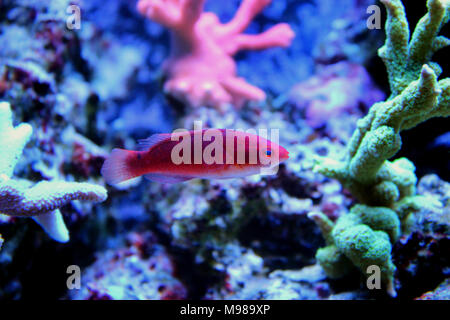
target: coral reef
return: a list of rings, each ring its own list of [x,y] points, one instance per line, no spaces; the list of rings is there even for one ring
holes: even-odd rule
[[[376,2],[369,0],[356,1],[354,0],[340,2],[339,9],[332,0],[325,0],[323,1],[318,1],[315,5],[318,11],[315,15],[307,18],[305,24],[312,25],[316,30],[316,37],[317,45],[313,47],[312,52],[314,58],[317,63],[326,65],[342,61],[350,61],[357,64],[365,64],[375,54],[378,47],[382,45],[381,30],[371,29],[367,28],[367,9]],[[327,19],[314,19],[314,16],[321,16],[327,16]],[[321,27],[325,26],[329,24],[326,32]],[[306,6],[307,10],[312,10]],[[320,33],[326,33],[321,36]]]
[[[248,251],[237,257],[227,268],[228,275],[226,279],[225,290],[219,290],[211,288],[206,294],[206,298],[211,299],[222,299],[255,300],[267,299],[270,300],[315,300],[322,299],[328,296],[330,291],[330,287],[326,282],[326,276],[323,270],[317,265],[308,266],[299,270],[275,270],[266,275],[265,273],[262,259],[251,251]]]
[[[393,295],[394,292],[392,280],[394,275],[395,267],[391,260],[391,241],[397,240],[400,232],[400,222],[395,212],[387,208],[379,207],[370,207],[363,205],[356,205],[351,209],[349,213],[338,219],[334,226],[325,215],[318,213],[310,213],[309,216],[315,220],[320,226],[329,246],[319,249],[315,255],[319,263],[324,269],[329,277],[334,278],[341,278],[353,270],[353,265],[358,267],[362,272],[366,272],[367,268],[372,265],[380,266],[382,274],[382,280],[388,284],[388,289]]]
[[[434,232],[439,231],[443,234],[450,234],[450,183],[442,180],[436,174],[430,174],[421,178],[418,184],[417,189],[418,194],[427,198],[433,205],[423,207],[421,211],[415,214],[415,223],[412,227],[413,230],[420,230],[424,232]]]
[[[170,69],[175,47],[170,42],[176,37],[171,29],[155,20],[145,19],[136,7],[139,0],[119,0],[106,3],[99,0],[1,0],[0,5],[0,101],[9,101],[17,127],[7,127],[30,136],[26,148],[10,149],[9,157],[18,159],[14,165],[0,157],[0,165],[15,176],[3,181],[13,201],[29,213],[58,207],[71,234],[69,243],[63,245],[50,239],[37,225],[19,217],[0,214],[0,246],[5,238],[0,256],[0,299],[247,299],[386,299],[385,285],[379,290],[370,290],[362,283],[357,264],[363,270],[370,261],[382,267],[384,284],[389,283],[395,265],[395,288],[399,299],[414,299],[436,288],[436,292],[425,296],[445,297],[449,267],[446,253],[449,249],[449,186],[446,172],[436,170],[437,160],[446,161],[448,141],[443,128],[433,135],[421,124],[417,140],[406,137],[415,129],[402,132],[402,155],[414,162],[419,183],[414,194],[423,198],[419,212],[414,212],[414,221],[396,215],[401,211],[406,216],[420,198],[400,197],[391,204],[373,203],[370,190],[361,189],[360,204],[355,206],[357,186],[350,191],[338,181],[311,170],[317,155],[340,160],[359,119],[375,101],[382,100],[378,87],[387,90],[389,86],[380,59],[374,56],[384,37],[384,31],[366,28],[367,8],[374,0],[333,0],[276,0],[254,16],[242,36],[256,37],[280,22],[288,24],[298,39],[286,47],[273,47],[263,51],[246,50],[225,58],[234,68],[233,76],[264,91],[268,98],[259,103],[242,103],[242,108],[188,108],[161,89],[162,81],[171,79],[161,77],[161,66]],[[106,155],[114,147],[134,149],[137,141],[156,133],[170,132],[175,128],[192,128],[193,122],[200,119],[206,127],[242,129],[257,128],[275,128],[280,130],[280,143],[290,151],[290,160],[282,163],[276,176],[257,176],[228,180],[204,180],[169,186],[140,179],[123,188],[108,188],[108,199],[100,205],[90,201],[71,201],[79,193],[60,197],[67,190],[84,186],[71,181],[89,181],[88,189],[104,184],[99,171]],[[207,0],[200,16],[225,22],[231,21],[244,3],[264,4],[271,1]],[[70,265],[80,266],[81,289],[67,289],[67,269]],[[66,28],[69,5],[78,5],[81,10],[81,29]],[[404,152],[411,139],[418,153],[430,158],[426,168],[415,156]],[[311,105],[319,107],[336,107],[326,119],[315,109],[311,116],[307,111]],[[408,10],[421,6],[404,0],[411,26],[416,16]],[[147,3],[164,3],[167,11],[182,0],[154,0]],[[193,96],[210,101],[200,82]],[[304,89],[296,100],[289,95],[294,85]],[[357,235],[358,250],[352,250],[348,238]],[[438,135],[433,155],[427,152]],[[383,162],[397,170],[401,163]],[[393,185],[410,183],[397,177]],[[189,105],[190,92],[180,100]],[[207,67],[213,76],[217,63]],[[402,93],[381,104],[386,106]],[[344,278],[330,279],[333,272]],[[433,58],[439,62],[443,49]],[[427,129],[436,122],[426,121]]]
[[[167,244],[170,252],[176,252],[184,272],[195,279],[195,288],[189,287],[190,297],[203,298],[265,298],[282,299],[288,297],[302,299],[325,299],[336,292],[332,288],[326,289],[325,281],[312,279],[308,284],[301,280],[291,280],[279,273],[287,269],[294,271],[315,263],[314,254],[324,244],[319,231],[314,222],[307,218],[307,212],[322,210],[331,216],[338,216],[352,201],[342,193],[337,181],[326,181],[322,175],[313,173],[302,165],[317,152],[336,155],[341,147],[339,143],[333,144],[315,137],[304,123],[286,123],[284,113],[264,110],[258,114],[251,110],[254,127],[265,127],[271,125],[284,128],[280,143],[289,144],[290,157],[294,160],[283,164],[279,171],[279,176],[255,176],[242,179],[201,181],[167,187],[142,183],[138,190],[145,190],[144,209],[152,211],[153,219],[151,228],[159,231],[161,238],[169,239]],[[192,119],[204,119],[213,127],[246,127],[251,126],[233,113],[224,118],[217,110],[202,109],[203,113],[191,115],[184,119],[187,128]],[[114,215],[121,219],[131,213],[124,214],[121,207]],[[290,289],[282,292],[285,283]],[[300,129],[302,138],[298,141]],[[267,279],[273,273],[273,279]]]
[[[236,65],[232,57],[240,50],[259,50],[277,46],[288,47],[295,34],[287,24],[280,23],[260,34],[255,35],[242,33],[248,26],[256,14],[271,2],[270,0],[244,0],[233,19],[223,25],[215,14],[208,12],[203,12],[204,0],[161,1],[145,0],[140,0],[138,4],[138,10],[145,16],[163,25],[171,31],[171,39],[172,49],[170,58],[164,64],[163,69],[166,79],[164,86],[164,91],[177,99],[194,107],[206,105],[218,108],[222,108],[229,103],[238,106],[249,100],[265,100],[265,93],[237,76]]]
[[[12,114],[9,103],[0,102],[0,148],[1,152],[0,163],[0,213],[10,216],[19,217],[33,217],[54,240],[66,243],[69,239],[69,234],[61,215],[59,208],[74,200],[101,202],[107,198],[107,192],[103,187],[85,183],[77,183],[61,181],[42,181],[33,186],[31,181],[17,181],[11,179],[14,168],[22,152],[32,133],[32,126],[23,123],[14,128],[12,124]]]
[[[273,2],[262,11],[248,28],[248,32],[256,33],[266,29],[280,21],[288,23],[295,33],[297,40],[292,42],[288,48],[272,48],[261,52],[251,51],[245,51],[237,56],[238,74],[254,85],[262,89],[269,98],[278,97],[285,94],[291,87],[308,78],[315,73],[318,64],[327,65],[342,61],[346,61],[358,64],[365,64],[376,53],[376,49],[382,44],[383,36],[381,30],[368,30],[366,26],[366,8],[373,4],[373,0],[343,0],[337,7],[334,0],[282,0]],[[226,1],[206,1],[205,10],[215,12],[223,22],[230,19],[234,14],[241,0],[230,0]]]
[[[187,291],[184,285],[174,276],[176,272],[175,267],[164,247],[156,242],[156,237],[147,231],[146,233],[132,233],[127,236],[126,246],[115,250],[109,250],[101,253],[96,257],[97,261],[82,274],[82,288],[70,291],[70,298],[74,299],[97,300],[159,300],[186,299]]]
[[[341,277],[352,264],[365,273],[368,265],[375,264],[382,269],[384,282],[389,293],[395,297],[394,278],[395,267],[391,260],[391,243],[398,238],[400,222],[404,230],[407,226],[410,213],[427,206],[427,201],[422,197],[416,196],[416,178],[414,165],[405,158],[389,161],[399,150],[401,146],[400,132],[411,128],[433,117],[445,117],[450,115],[450,78],[436,80],[442,71],[437,64],[429,61],[433,53],[449,43],[448,39],[437,34],[442,26],[448,22],[450,6],[448,2],[437,0],[427,1],[428,12],[418,23],[410,39],[404,8],[400,0],[382,0],[388,12],[386,27],[386,43],[378,52],[387,67],[392,94],[388,100],[374,104],[364,118],[358,121],[357,127],[348,145],[347,153],[343,161],[328,158],[319,160],[314,167],[315,171],[340,181],[364,206],[359,205],[352,208],[349,214],[342,217],[334,224],[322,214],[311,214],[321,227],[330,246],[318,251],[317,258],[331,277]]]
[[[308,125],[314,128],[318,128],[325,125],[333,118],[340,117],[343,113],[356,114],[362,116],[362,112],[366,112],[371,105],[383,99],[384,95],[382,91],[376,87],[364,67],[357,64],[345,62],[340,62],[335,64],[326,66],[318,70],[317,74],[295,86],[291,89],[290,96],[291,103],[304,112]],[[343,96],[342,92],[347,92]]]
[[[392,258],[393,262],[397,267],[396,276],[396,280],[403,285],[397,290],[399,297],[410,299],[416,298],[425,292],[433,289],[443,281],[449,278],[450,258],[444,253],[450,251],[450,237],[446,234],[442,234],[438,232],[428,233],[421,231],[413,231],[410,235],[402,237],[398,242],[394,244],[392,251]]]
[[[447,279],[434,290],[428,292],[424,294],[415,300],[450,300],[450,279]]]
[[[450,257],[444,252],[449,252],[450,248],[450,203],[449,199],[450,195],[450,183],[444,181],[434,174],[423,176],[419,181],[417,187],[417,193],[422,196],[426,197],[428,202],[433,203],[433,206],[422,207],[421,210],[414,214],[414,220],[409,227],[411,231],[409,235],[404,235],[393,245],[392,252],[392,261],[397,266],[396,279],[401,285],[398,290],[399,297],[409,299],[413,299],[418,297],[425,292],[433,289],[442,282],[450,276]]]

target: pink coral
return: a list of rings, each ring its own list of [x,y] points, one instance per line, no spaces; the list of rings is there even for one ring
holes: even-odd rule
[[[243,79],[237,76],[236,64],[232,57],[239,51],[244,49],[259,50],[274,47],[288,47],[295,35],[288,24],[280,23],[260,34],[252,35],[243,33],[254,17],[272,0],[244,0],[232,20],[227,23],[222,24],[216,15],[210,12],[203,12],[204,0],[140,0],[137,6],[138,12],[171,30],[171,55],[163,65],[163,70],[167,79],[164,86],[165,92],[177,99],[194,107],[205,105],[220,108],[230,103],[238,107],[248,100],[260,101],[265,99],[265,93],[260,89],[250,84]]]

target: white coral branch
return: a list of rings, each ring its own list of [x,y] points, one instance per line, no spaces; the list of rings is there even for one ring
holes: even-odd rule
[[[30,188],[26,188],[22,183],[12,180],[10,180],[0,184],[0,212],[4,214],[12,216],[27,217],[34,216],[50,212],[63,206],[74,200],[80,200],[98,202],[104,201],[107,197],[107,192],[103,187],[87,183],[79,183],[60,181],[43,181]]]
[[[28,124],[24,123],[17,126],[18,127],[13,127],[12,122],[12,114],[9,103],[4,102],[0,102],[0,174],[11,177],[15,166],[21,155],[24,147],[29,140],[32,133],[32,127]]]
[[[18,217],[33,217],[55,241],[66,242],[70,239],[59,209],[63,206],[74,200],[101,202],[107,198],[107,192],[104,187],[86,183],[82,183],[59,181],[43,181],[33,185],[28,181],[19,181],[11,179],[14,168],[31,136],[32,128],[29,124],[23,123],[13,127],[10,104],[6,102],[0,102],[0,213]],[[0,237],[0,248],[4,240]]]

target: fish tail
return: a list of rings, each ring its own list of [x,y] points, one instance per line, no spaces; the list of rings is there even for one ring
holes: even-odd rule
[[[123,149],[117,149],[113,149],[110,155],[106,160],[103,165],[101,169],[101,173],[107,183],[114,185],[119,183],[133,178],[137,176],[134,172],[133,168],[129,165],[130,153],[133,152]]]

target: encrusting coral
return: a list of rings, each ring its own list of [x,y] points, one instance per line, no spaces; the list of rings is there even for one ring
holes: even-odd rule
[[[319,225],[327,241],[327,247],[318,250],[316,257],[329,276],[335,278],[343,276],[355,266],[365,274],[369,265],[376,265],[380,267],[383,280],[389,294],[395,297],[394,278],[395,267],[391,260],[391,244],[400,236],[400,225],[404,230],[411,213],[426,205],[424,199],[416,195],[416,178],[414,165],[406,158],[389,161],[399,150],[401,146],[400,131],[409,129],[433,117],[445,117],[450,115],[450,78],[436,80],[442,71],[437,64],[429,61],[433,53],[449,44],[450,40],[437,34],[445,23],[449,21],[450,3],[442,0],[427,0],[428,12],[418,23],[410,39],[408,26],[403,5],[400,0],[382,0],[388,14],[386,25],[386,42],[378,53],[386,65],[391,89],[391,95],[388,100],[374,104],[364,118],[360,119],[349,143],[346,157],[341,161],[328,158],[318,159],[314,167],[315,171],[340,181],[363,205],[357,205],[334,223],[323,214],[315,212],[310,215]]]
[[[236,64],[232,57],[240,50],[259,50],[274,47],[285,47],[289,46],[295,34],[286,23],[279,23],[262,33],[253,35],[241,33],[246,29],[253,19],[272,0],[244,0],[233,19],[225,24],[220,23],[219,18],[211,12],[203,12],[205,0],[139,0],[137,7],[140,13],[152,20],[163,25],[171,31],[171,57],[163,64],[163,70],[166,80],[164,87],[165,92],[179,100],[193,107],[197,107],[205,105],[220,109],[227,104],[232,104],[239,107],[246,101],[260,101],[265,99],[265,93],[260,89],[248,83],[244,79],[237,76]]]
[[[59,209],[73,200],[84,200],[98,202],[104,201],[107,197],[107,192],[103,187],[87,183],[80,183],[60,181],[43,181],[33,185],[31,181],[11,179],[14,168],[22,153],[23,149],[30,138],[33,129],[30,125],[23,123],[16,127],[12,126],[12,114],[9,103],[0,102],[0,213],[16,217],[31,217],[44,228],[47,233],[56,241],[65,242],[69,241],[69,234]]]

